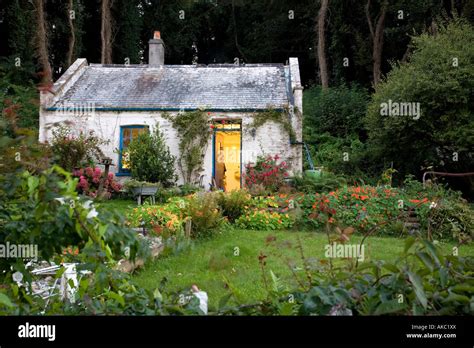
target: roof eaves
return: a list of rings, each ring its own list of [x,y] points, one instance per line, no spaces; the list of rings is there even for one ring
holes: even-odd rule
[[[193,108],[182,108],[160,107],[116,107],[118,108],[110,107],[95,107],[93,111],[109,111],[113,112],[130,111],[146,112],[147,111],[195,111],[199,110],[213,112],[263,112],[268,110],[268,108],[231,108],[227,109],[221,108],[211,108],[207,109]],[[61,111],[65,109],[61,107],[50,107],[45,109],[48,111]],[[272,110],[279,111],[284,111],[285,109],[281,107],[277,108],[272,108]]]

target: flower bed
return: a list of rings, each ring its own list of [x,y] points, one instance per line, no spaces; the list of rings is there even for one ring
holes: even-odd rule
[[[397,235],[407,232],[403,225],[407,220],[409,216],[415,216],[419,222],[421,231],[430,231],[435,239],[456,239],[460,241],[466,241],[472,238],[470,234],[474,228],[474,221],[471,210],[459,197],[451,196],[445,196],[435,191],[429,191],[410,193],[398,188],[363,186],[346,186],[340,189],[324,194],[294,194],[288,195],[282,194],[272,197],[272,202],[267,202],[269,207],[276,206],[283,210],[295,206],[302,210],[300,224],[304,226],[319,228],[328,223],[354,227],[358,233],[364,233],[378,226],[378,233]],[[449,207],[459,206],[455,211]]]
[[[238,227],[243,229],[260,230],[275,230],[291,228],[294,224],[294,220],[290,217],[288,213],[283,214],[276,212],[272,212],[265,210],[254,210],[248,212],[244,215],[240,216],[235,222]]]
[[[178,234],[183,228],[183,221],[180,216],[170,211],[168,205],[158,206],[143,205],[133,209],[131,213],[128,216],[127,220],[130,225],[137,227],[143,227],[151,231],[160,236],[168,236]]]
[[[293,227],[321,229],[327,225],[354,228],[356,233],[366,233],[370,231],[380,234],[399,236],[414,232],[407,229],[407,221],[414,217],[419,225],[419,232],[426,236],[428,229],[434,239],[453,239],[461,241],[469,241],[472,237],[470,233],[474,227],[472,212],[467,205],[452,197],[443,197],[432,191],[410,193],[398,188],[363,186],[346,186],[340,189],[324,194],[317,193],[307,194],[301,193],[285,194],[263,197],[251,197],[244,190],[239,193],[227,193],[219,192],[199,193],[183,197],[170,198],[163,206],[147,206],[135,209],[129,220],[133,225],[143,225],[160,233],[165,232],[176,233],[182,230],[185,221],[191,220],[195,229],[194,235],[206,235],[222,227],[225,219],[242,229],[265,230],[287,229]]]

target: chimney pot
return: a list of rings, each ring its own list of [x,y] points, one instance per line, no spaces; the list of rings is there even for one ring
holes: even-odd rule
[[[149,61],[148,59],[149,66],[154,67],[164,66],[164,61],[165,49],[163,40],[161,39],[161,35],[160,31],[154,31],[153,39],[149,40]]]

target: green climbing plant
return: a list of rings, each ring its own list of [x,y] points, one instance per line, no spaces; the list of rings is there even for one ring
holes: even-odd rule
[[[258,112],[253,119],[253,122],[250,124],[249,129],[253,128],[258,129],[266,123],[270,121],[279,124],[286,133],[287,133],[291,140],[293,140],[296,138],[296,134],[290,121],[290,113],[288,109],[281,111],[273,109],[269,109],[265,111]]]
[[[177,164],[185,183],[190,184],[197,180],[197,177],[203,169],[203,165],[205,152],[208,145],[208,141],[211,134],[211,129],[209,125],[209,120],[206,112],[202,110],[195,110],[197,111],[183,112],[174,115],[166,114],[162,115],[165,119],[169,120],[176,131],[179,138],[179,144],[180,156],[178,157]]]

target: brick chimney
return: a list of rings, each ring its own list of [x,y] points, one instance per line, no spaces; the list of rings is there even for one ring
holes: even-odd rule
[[[154,34],[153,39],[149,40],[149,60],[148,62],[150,67],[158,67],[164,65],[164,58],[165,48],[164,43],[161,37],[160,31],[155,31]]]

